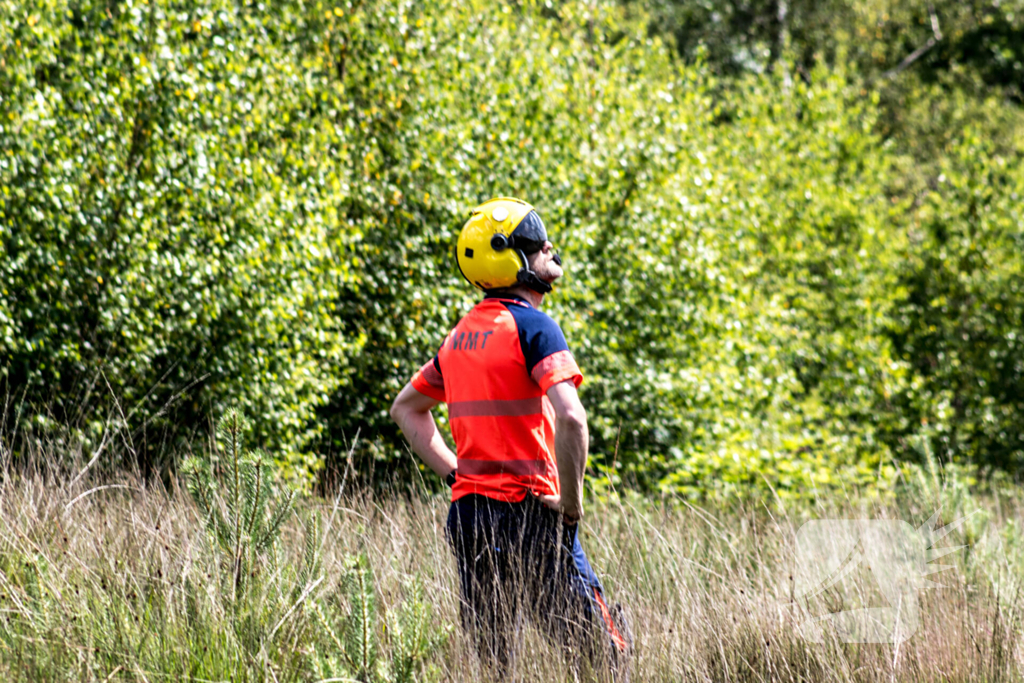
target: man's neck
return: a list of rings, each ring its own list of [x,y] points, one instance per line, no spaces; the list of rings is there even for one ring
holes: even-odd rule
[[[524,286],[518,286],[513,288],[509,288],[504,290],[507,294],[516,296],[525,300],[535,308],[540,309],[544,296],[544,295],[537,292]]]

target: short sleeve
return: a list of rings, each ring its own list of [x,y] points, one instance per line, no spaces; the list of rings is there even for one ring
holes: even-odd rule
[[[582,382],[583,377],[568,347],[563,333],[557,323],[545,313],[524,305],[510,304],[508,308],[515,318],[527,371],[545,393],[552,385],[571,379],[578,388]]]
[[[582,384],[583,377],[574,359],[568,349],[551,354],[538,362],[531,373],[532,377],[545,393],[552,386],[561,382],[571,379],[577,388]]]
[[[411,381],[411,386],[420,393],[440,402],[445,402],[445,392],[443,376],[440,369],[440,365],[437,356],[433,359],[425,364],[416,372]]]

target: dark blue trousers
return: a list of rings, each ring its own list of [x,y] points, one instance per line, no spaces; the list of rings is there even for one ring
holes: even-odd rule
[[[593,661],[611,645],[616,646],[618,634],[604,603],[602,586],[585,555],[577,535],[577,526],[564,525],[559,514],[529,495],[522,502],[508,503],[476,495],[468,495],[452,503],[447,522],[447,536],[455,555],[461,584],[461,617],[464,628],[474,639],[482,659],[507,665],[514,654],[515,644],[521,637],[516,633],[527,618],[550,640],[565,650],[572,659],[583,655]]]

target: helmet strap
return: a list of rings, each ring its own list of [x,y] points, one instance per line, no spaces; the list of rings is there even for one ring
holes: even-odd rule
[[[528,261],[525,254],[520,249],[519,253],[522,260],[523,266],[517,273],[517,282],[522,285],[540,294],[546,294],[552,291],[552,286],[548,283],[541,279],[529,268]]]

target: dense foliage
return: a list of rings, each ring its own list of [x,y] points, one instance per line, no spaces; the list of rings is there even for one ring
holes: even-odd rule
[[[858,0],[726,2],[711,4],[679,0],[657,0],[651,4],[647,24],[653,33],[671,37],[680,56],[688,62],[700,59],[729,82],[740,76],[774,70],[809,82],[816,65],[845,71],[878,97],[874,129],[895,167],[885,189],[895,202],[907,204],[893,224],[900,295],[893,303],[890,336],[895,356],[909,364],[910,374],[898,393],[885,395],[885,408],[896,420],[887,424],[886,441],[897,456],[931,449],[945,457],[1020,470],[1024,453],[1024,435],[1019,428],[1024,406],[1024,366],[1018,340],[1021,320],[1021,162],[1024,115],[1024,5],[1020,2],[931,2],[869,3]]]
[[[257,416],[261,439],[296,454],[317,430],[311,413],[345,378],[338,368],[360,347],[359,339],[340,336],[330,306],[351,265],[342,255],[334,195],[339,183],[338,133],[321,112],[302,63],[312,46],[301,40],[305,27],[297,7],[282,6],[269,27],[256,11],[238,14],[228,5],[53,3],[34,5],[4,2],[2,24],[0,170],[3,300],[0,319],[4,371],[12,400],[29,406],[37,432],[52,422],[81,428],[81,437],[99,444],[104,425],[120,422],[145,463],[194,432],[204,433],[229,399]],[[314,462],[294,462],[304,471]]]
[[[886,478],[897,461],[939,449],[944,457],[1016,469],[1024,456],[1024,348],[1021,344],[1022,184],[1017,104],[981,76],[975,91],[919,76],[911,65],[883,78],[870,71],[869,44],[819,31],[813,41],[789,25],[769,27],[768,59],[751,50],[759,22],[705,31],[702,48],[666,22],[664,9],[575,2],[511,5],[474,0],[232,3],[225,0],[122,2],[0,0],[0,362],[21,444],[57,428],[91,452],[115,429],[146,465],[182,450],[234,401],[253,419],[255,441],[279,454],[289,476],[303,478],[346,451],[358,430],[356,472],[367,477],[407,476],[412,462],[386,412],[392,397],[475,299],[450,261],[453,242],[469,206],[496,194],[523,196],[538,207],[567,263],[568,276],[545,306],[561,324],[585,374],[595,480],[706,495],[768,485],[785,494]],[[871,23],[859,5],[835,5],[850,31]],[[911,94],[898,109],[893,82]]]

